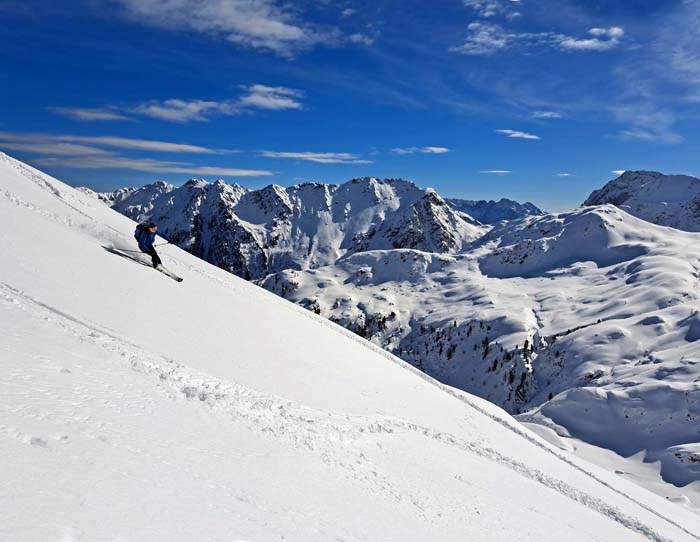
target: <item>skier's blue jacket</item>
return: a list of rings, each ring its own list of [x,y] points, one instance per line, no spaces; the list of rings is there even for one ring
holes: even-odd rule
[[[155,232],[151,232],[146,228],[137,228],[135,232],[135,238],[137,239],[139,248],[142,252],[150,253],[153,248],[153,245],[158,234]]]

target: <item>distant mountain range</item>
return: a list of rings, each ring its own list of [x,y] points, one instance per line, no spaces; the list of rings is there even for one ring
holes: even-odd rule
[[[528,216],[535,216],[542,215],[545,213],[533,204],[528,202],[524,203],[520,203],[509,199],[503,198],[498,201],[476,200],[466,200],[462,199],[448,198],[447,203],[455,209],[465,213],[477,220],[485,224],[493,224],[505,220],[512,220]]]
[[[342,257],[367,250],[405,248],[442,253],[457,253],[488,230],[478,221],[449,205],[434,190],[418,188],[414,183],[398,179],[360,178],[339,185],[308,183],[285,188],[273,185],[257,190],[248,190],[239,185],[193,179],[178,188],[160,181],[137,189],[123,189],[110,193],[92,194],[135,221],[154,220],[166,238],[207,261],[247,279],[261,279],[269,274],[286,269],[311,269],[331,264]]]

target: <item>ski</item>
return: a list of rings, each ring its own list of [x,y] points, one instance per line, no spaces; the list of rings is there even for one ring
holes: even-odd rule
[[[176,275],[168,270],[162,266],[158,266],[160,267],[153,268],[169,277],[178,282],[182,282],[184,279]]]

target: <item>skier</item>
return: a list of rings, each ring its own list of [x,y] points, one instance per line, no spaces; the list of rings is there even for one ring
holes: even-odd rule
[[[146,223],[142,223],[137,225],[134,235],[135,238],[138,242],[139,249],[143,252],[151,256],[152,262],[154,268],[163,271],[162,263],[153,245],[157,234],[157,225],[151,221]]]

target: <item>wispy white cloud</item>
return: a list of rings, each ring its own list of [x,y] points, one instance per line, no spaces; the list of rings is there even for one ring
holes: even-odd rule
[[[531,140],[537,140],[542,139],[538,136],[530,133],[515,130],[505,129],[500,129],[495,131],[504,135],[510,138],[524,139]]]
[[[593,37],[580,39],[572,37],[565,37],[559,41],[560,46],[564,49],[586,51],[604,51],[612,49],[618,46],[622,37],[624,36],[624,30],[619,27],[611,27],[609,28],[593,28],[589,30],[589,34]]]
[[[253,170],[221,167],[201,166],[184,162],[164,161],[149,159],[138,159],[116,156],[112,157],[77,157],[55,158],[50,157],[33,160],[34,164],[50,167],[60,167],[84,169],[122,169],[156,173],[175,173],[191,175],[213,175],[243,177],[257,177],[274,175],[274,172],[263,170]]]
[[[700,19],[700,0],[686,0],[675,19],[662,26],[662,35],[657,41],[655,49],[656,58],[653,66],[656,78],[670,79],[678,83],[683,87],[686,101],[700,104],[700,57],[697,53],[700,49],[700,34],[697,30]]]
[[[611,173],[612,173],[619,176],[625,173],[627,171],[625,170],[612,170]]]
[[[332,153],[328,152],[324,153],[308,152],[290,152],[262,151],[259,155],[269,158],[295,159],[325,164],[368,164],[373,162],[363,159],[352,153]]]
[[[134,120],[115,109],[110,107],[96,108],[83,108],[61,107],[47,107],[48,110],[55,114],[70,118],[75,120],[86,121],[130,121]]]
[[[229,102],[223,102],[196,100],[169,99],[164,101],[151,101],[141,104],[133,109],[134,113],[152,118],[173,122],[207,121],[213,115],[232,115],[238,112],[234,105]]]
[[[95,147],[70,143],[50,142],[11,142],[3,141],[0,137],[0,148],[5,149],[33,154],[60,156],[93,155],[111,155],[115,153]]]
[[[485,171],[480,171],[480,173],[485,174],[506,175],[511,173],[511,171],[509,170],[483,170]]]
[[[512,13],[516,6],[520,3],[519,0],[461,0],[466,7],[473,9],[479,16],[488,18],[506,14]]]
[[[60,134],[0,132],[0,148],[28,153],[39,156],[31,161],[41,166],[87,169],[123,169],[159,173],[171,173],[234,176],[269,176],[275,173],[265,170],[254,170],[225,167],[199,165],[186,162],[157,160],[149,158],[136,158],[121,156],[114,151],[101,148],[174,153],[207,154],[228,154],[233,151],[222,151],[194,145],[150,140],[132,139],[114,136],[79,136]]]
[[[504,49],[508,48],[517,35],[506,31],[502,26],[495,24],[476,22],[472,22],[467,27],[467,37],[464,43],[460,46],[449,47],[449,51],[460,53],[466,55],[488,55]]]
[[[682,143],[685,139],[681,135],[674,131],[674,126],[677,120],[676,114],[667,109],[656,108],[652,103],[645,101],[610,107],[610,110],[617,119],[628,126],[617,134],[621,139],[652,142],[659,142],[669,144],[675,144]]]
[[[341,16],[344,17],[349,17],[357,13],[357,10],[352,8],[347,8],[343,10],[342,9]]]
[[[559,119],[564,116],[559,112],[553,111],[534,111],[531,116],[538,119]]]
[[[120,3],[129,17],[141,23],[181,31],[192,31],[222,37],[231,42],[244,47],[271,51],[282,57],[291,57],[320,43],[333,39],[326,33],[299,19],[298,11],[293,5],[270,0],[115,0]]]
[[[196,121],[209,121],[212,117],[237,115],[258,110],[271,110],[275,111],[304,109],[302,101],[304,95],[302,91],[282,86],[269,86],[261,84],[241,85],[244,92],[240,97],[222,101],[194,99],[183,99],[151,100],[132,107],[119,107],[111,105],[98,109],[89,109],[54,107],[48,107],[50,111],[78,120],[134,120],[125,114],[142,116],[171,122],[184,123]]]
[[[467,26],[467,35],[464,43],[459,46],[450,47],[449,51],[472,56],[490,55],[503,50],[517,49],[522,51],[534,47],[554,47],[564,51],[596,51],[600,52],[610,50],[618,46],[624,34],[624,30],[620,27],[602,28],[594,28],[589,30],[590,38],[579,38],[555,32],[548,32],[526,33],[511,31],[496,23],[474,21]]]
[[[621,130],[618,135],[621,139],[652,142],[659,142],[671,144],[678,144],[684,142],[685,138],[679,134],[663,130],[651,129],[647,129],[639,127]]]
[[[375,37],[370,36],[366,34],[359,33],[355,33],[348,36],[349,41],[353,43],[368,46],[372,45],[375,41]]]
[[[450,149],[449,149],[445,147],[427,146],[429,147],[423,147],[420,152],[431,154],[444,154],[450,152]]]
[[[300,99],[304,96],[301,91],[282,86],[275,87],[258,84],[254,84],[246,87],[247,93],[239,99],[238,104],[239,108],[247,108],[271,110],[295,110],[302,109],[303,105]]]
[[[34,145],[56,143],[75,143],[123,149],[175,153],[218,154],[229,152],[188,144],[166,142],[154,140],[148,140],[134,139],[115,136],[79,136],[64,134],[26,133],[0,132],[0,141],[15,143],[26,143]]]
[[[429,154],[444,154],[450,152],[450,149],[445,147],[429,146],[423,147],[411,147],[393,148],[391,152],[398,155],[404,155],[420,153]]]
[[[568,173],[558,173],[557,176],[560,177],[571,177],[575,176],[574,174]]]

